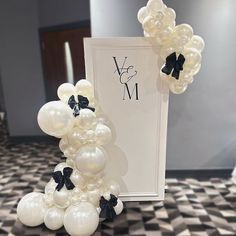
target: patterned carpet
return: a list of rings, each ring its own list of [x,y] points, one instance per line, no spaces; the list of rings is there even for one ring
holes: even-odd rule
[[[215,178],[204,181],[195,179],[167,179],[166,184],[167,184],[166,197],[164,202],[130,202],[125,204],[125,211],[112,222],[103,222],[96,231],[95,236],[128,235],[145,236],[156,236],[160,235],[169,236],[175,235],[184,236],[191,235],[195,236],[216,235],[236,235],[236,187],[230,180]],[[8,142],[6,132],[3,124],[0,124],[0,235],[29,235],[33,236],[42,235],[55,235],[60,236],[67,235],[63,228],[55,232],[47,230],[44,225],[34,228],[25,227],[17,220],[16,213],[16,206],[22,196],[31,191],[42,191],[45,185],[48,181],[53,168],[62,158],[57,146],[49,143],[25,143],[13,145]]]

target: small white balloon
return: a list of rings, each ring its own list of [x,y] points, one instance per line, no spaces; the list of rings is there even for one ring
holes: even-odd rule
[[[111,140],[112,136],[111,129],[107,126],[103,124],[99,123],[96,127],[95,132],[96,140],[98,144],[103,145],[108,144]]]
[[[64,154],[64,156],[68,158],[72,158],[73,159],[76,152],[77,151],[75,147],[71,145],[70,146],[68,145],[69,146],[65,149]]]
[[[94,96],[94,92],[92,84],[87,80],[85,79],[81,79],[83,80],[79,80],[76,84],[76,86],[75,84],[77,94],[87,97],[90,101]]]
[[[69,83],[64,83],[62,84],[58,87],[57,94],[59,98],[59,99],[67,104],[69,99],[72,95],[76,96],[76,90],[74,86],[75,85],[73,85]]]
[[[59,145],[59,147],[62,152],[66,151],[65,150],[68,146],[68,141],[66,137],[64,137],[60,140]]]
[[[169,84],[169,88],[172,93],[176,94],[180,94],[186,91],[187,87],[187,84],[185,83],[174,82],[174,83],[172,82],[170,83]]]
[[[90,235],[94,233],[98,225],[99,221],[99,217],[98,213],[96,209],[91,203],[86,202],[82,202],[75,206],[71,206],[66,210],[64,218],[64,225],[66,230],[70,235],[77,236],[85,236]]]
[[[46,206],[44,203],[43,198],[44,194],[36,192],[33,192],[26,195],[22,198],[18,204],[17,209],[17,215],[19,219],[24,225],[32,227],[37,226],[43,223],[44,219],[44,215],[47,207]]]
[[[162,10],[162,9],[164,5],[162,0],[149,0],[147,4],[147,10],[149,14],[154,15],[159,11]]]
[[[53,194],[53,199],[56,206],[60,208],[65,208],[69,206],[70,202],[71,193],[69,189],[68,191],[64,186],[63,188],[59,190],[61,191],[55,190]]]
[[[54,169],[54,172],[58,171],[62,171],[65,167],[67,167],[69,166],[65,163],[67,162],[63,162],[58,164],[57,164]]]
[[[186,46],[186,47],[191,48],[193,48],[201,52],[202,52],[205,46],[204,40],[199,36],[198,35],[194,35]]]
[[[147,9],[146,7],[142,7],[138,12],[137,17],[139,22],[142,24],[145,18],[145,16],[146,18],[148,14]]]
[[[85,187],[86,181],[84,177],[76,170],[74,169],[72,174],[70,178],[74,185],[82,189]]]
[[[101,197],[100,194],[99,190],[97,189],[95,190],[88,191],[88,201],[93,204],[93,205],[97,207],[99,205],[99,201]]]
[[[63,136],[64,135],[69,132],[69,130],[73,127],[75,120],[74,118],[72,109],[67,105],[60,101],[51,101],[53,102],[49,102],[42,106],[38,113],[38,118],[37,116],[38,123],[41,129],[46,133],[52,136],[59,137]]]
[[[176,15],[175,11],[171,8],[166,8],[163,10],[164,16],[164,20],[167,25],[171,22],[174,21],[175,21],[176,17]]]
[[[107,159],[107,157],[106,153],[104,149],[98,146],[94,145],[85,145],[80,148],[76,156],[75,162],[76,162],[77,169],[83,174],[90,175],[94,175],[102,171],[105,167]]]
[[[109,192],[117,197],[119,196],[120,192],[120,187],[118,183],[112,180],[108,180],[110,181],[107,181],[106,186],[109,190]]]
[[[201,59],[202,59],[201,55],[199,51],[193,48],[186,48],[183,52],[183,54],[185,58],[184,69],[187,68],[189,70],[194,70],[196,67],[198,70],[199,66],[200,62],[201,64]]]
[[[53,208],[48,209],[46,213],[44,218],[44,222],[47,228],[51,230],[56,230],[60,229],[63,225],[64,214],[64,210],[61,209],[56,207],[51,207]]]
[[[89,109],[85,108],[87,109],[81,109],[80,111],[80,115],[76,117],[76,124],[80,129],[84,129],[92,127],[95,123],[96,119],[96,116],[94,112]]]
[[[117,204],[114,208],[114,209],[116,213],[116,215],[119,215],[123,210],[123,202],[119,199],[117,199]]]

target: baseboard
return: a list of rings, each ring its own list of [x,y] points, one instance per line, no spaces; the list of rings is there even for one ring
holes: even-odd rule
[[[166,178],[195,178],[199,179],[214,178],[227,178],[231,177],[231,172],[232,174],[233,169],[203,169],[197,170],[193,169],[195,170],[166,170]]]
[[[27,143],[34,142],[43,142],[55,144],[58,144],[58,141],[59,139],[49,136],[45,136],[41,135],[43,136],[10,136],[8,137],[8,141],[13,144]]]

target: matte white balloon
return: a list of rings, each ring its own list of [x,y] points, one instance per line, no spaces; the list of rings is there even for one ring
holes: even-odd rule
[[[116,213],[116,215],[119,215],[123,210],[123,203],[119,198],[117,201],[117,204],[114,208],[114,209]]]
[[[96,127],[95,132],[96,139],[98,144],[103,145],[107,144],[111,141],[112,135],[111,131],[109,127],[103,124],[99,123]]]
[[[44,222],[47,228],[51,230],[55,230],[60,229],[63,225],[64,214],[64,210],[61,209],[56,207],[51,207],[53,208],[48,209],[46,213],[44,218]]]
[[[77,169],[84,174],[93,175],[98,173],[104,169],[106,164],[107,158],[107,156],[105,150],[98,146],[94,145],[87,145],[82,147],[81,147],[78,152],[75,160]]]
[[[18,204],[17,209],[17,215],[20,221],[25,225],[33,227],[42,224],[44,220],[44,216],[46,208],[46,206],[44,203],[43,198],[44,194],[36,192],[33,192],[26,195],[22,198]]]
[[[46,103],[44,106],[42,106],[38,113],[38,117],[37,117],[40,128],[46,133],[52,136],[59,137],[63,136],[64,135],[73,127],[75,119],[74,118],[72,109],[67,105],[60,101],[54,101]]]
[[[76,90],[74,86],[70,83],[64,83],[62,84],[58,87],[57,94],[60,100],[66,103],[68,103],[69,98],[73,95],[76,96]]]
[[[56,190],[54,191],[53,195],[53,199],[56,206],[60,208],[64,208],[68,207],[70,203],[70,199],[71,195],[70,190],[67,190],[64,186],[60,191]]]
[[[91,203],[85,202],[81,202],[81,203],[75,206],[71,206],[66,210],[64,218],[64,225],[66,230],[70,235],[75,236],[86,236],[90,235],[94,233],[98,225],[99,221],[99,217],[98,213],[96,209]]]
[[[76,124],[79,128],[84,129],[89,128],[94,125],[94,124],[96,120],[96,116],[94,112],[89,109],[81,109],[80,111],[80,115],[76,117]]]

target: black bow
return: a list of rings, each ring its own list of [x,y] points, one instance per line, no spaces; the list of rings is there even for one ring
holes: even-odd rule
[[[175,52],[171,54],[166,58],[166,63],[164,67],[162,68],[162,72],[168,75],[170,75],[171,73],[172,72],[172,78],[173,77],[177,80],[179,79],[180,71],[184,70],[183,69],[183,66],[185,61],[185,57],[181,54],[180,53],[177,60],[177,57]],[[172,71],[173,70],[173,73]]]
[[[69,167],[65,167],[63,170],[63,175],[61,171],[57,171],[52,174],[52,176],[54,180],[58,185],[56,186],[56,190],[59,191],[63,188],[64,184],[65,184],[65,185],[68,190],[72,190],[75,186],[74,185],[70,179],[70,177],[73,171],[73,169]]]
[[[116,213],[114,209],[114,208],[117,204],[117,198],[112,194],[110,194],[110,199],[109,201],[104,198],[103,196],[101,197],[99,205],[101,209],[101,211],[99,215],[100,218],[104,218],[106,219],[113,220],[116,215]]]
[[[75,117],[79,115],[80,108],[81,109],[85,109],[85,108],[89,109],[94,112],[95,110],[95,108],[89,107],[89,102],[88,98],[81,95],[78,95],[78,101],[77,103],[73,94],[69,99],[68,102],[68,106],[69,104],[70,108],[74,110],[74,113],[73,113]]]

